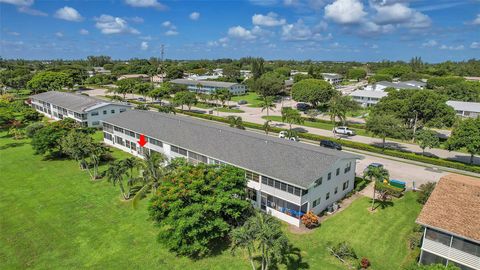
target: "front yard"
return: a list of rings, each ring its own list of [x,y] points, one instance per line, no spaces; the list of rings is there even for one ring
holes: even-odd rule
[[[73,160],[46,160],[34,155],[28,140],[13,141],[5,132],[0,132],[0,224],[0,264],[3,269],[71,269],[78,268],[113,269],[251,269],[245,255],[240,252],[234,256],[227,250],[222,251],[216,256],[196,261],[176,256],[165,249],[156,239],[157,230],[148,219],[145,199],[136,211],[131,205],[120,200],[118,188],[103,180],[92,183],[86,172],[81,172]],[[344,211],[325,221],[320,227],[307,234],[295,234],[287,232],[292,244],[300,249],[301,262],[292,265],[293,269],[313,269],[340,270],[346,268],[327,253],[326,245],[329,240],[335,243],[346,240],[354,247],[358,255],[366,257],[372,262],[372,269],[398,270],[408,253],[406,238],[414,225],[414,221],[420,210],[420,205],[415,202],[416,194],[408,193],[405,197],[394,201],[394,206],[371,213],[367,210],[370,202],[368,198],[357,199]],[[118,158],[128,157],[126,153],[113,149],[114,156]]]

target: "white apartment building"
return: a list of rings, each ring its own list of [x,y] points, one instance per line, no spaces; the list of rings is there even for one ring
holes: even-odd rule
[[[389,94],[388,93],[383,91],[362,90],[356,90],[349,94],[352,98],[356,102],[363,107],[368,107],[377,104],[381,98],[385,97]]]
[[[66,118],[66,117],[71,118],[79,122],[84,126],[93,127],[101,127],[101,121],[107,117],[121,113],[133,107],[129,104],[123,103],[110,102],[103,100],[87,96],[65,92],[51,91],[46,92],[30,96],[30,105],[39,112],[52,119],[59,120]]]
[[[480,270],[480,180],[476,178],[461,175],[451,174],[444,177],[439,181],[422,210],[416,222],[424,227],[424,234],[421,248],[420,263],[425,264],[442,264],[444,265],[453,264],[464,270]]]
[[[333,85],[336,85],[341,83],[344,77],[339,74],[335,73],[321,73],[322,77],[323,75],[324,80],[328,82]]]
[[[103,120],[104,142],[141,158],[147,152],[157,152],[165,154],[169,159],[181,157],[195,163],[201,162],[211,164],[227,164],[243,169],[248,180],[248,197],[254,206],[284,221],[297,226],[301,224],[300,217],[309,210],[318,214],[342,198],[353,189],[357,156],[339,151],[258,134],[188,117],[148,111],[132,110]],[[144,135],[148,142],[143,148],[136,143],[140,135]]]
[[[213,81],[189,80],[191,79],[176,79],[169,81],[174,84],[185,85],[189,91],[199,93],[203,93],[210,94],[214,92],[219,89],[225,89],[229,90],[231,94],[236,95],[241,95],[246,93],[246,86],[242,84],[236,83]]]
[[[476,118],[480,116],[480,103],[474,102],[453,101],[447,101],[446,104],[452,107],[455,111],[458,116],[465,117]]]

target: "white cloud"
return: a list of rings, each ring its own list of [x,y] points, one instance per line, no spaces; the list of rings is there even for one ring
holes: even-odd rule
[[[189,16],[190,19],[195,21],[199,19],[200,17],[200,13],[198,12],[192,12]]]
[[[316,27],[312,29],[303,22],[303,20],[299,20],[293,24],[289,24],[282,26],[281,37],[282,35],[282,40],[291,41],[319,40],[326,40],[332,38],[332,34],[325,36],[320,33],[320,28]]]
[[[160,3],[156,0],[125,0],[125,3],[128,5],[135,7],[139,7],[146,8],[150,7],[153,8],[162,9],[162,10],[166,8],[166,6]]]
[[[134,34],[139,34],[140,32],[134,28],[130,27],[127,22],[123,19],[118,17],[114,17],[110,15],[101,14],[103,15],[99,16],[101,17],[95,18],[96,22],[95,26],[104,34],[119,34],[123,33]]]
[[[278,26],[286,24],[286,20],[282,18],[279,18],[277,13],[271,12],[270,12],[266,15],[258,14],[254,14],[252,17],[252,22],[254,25],[267,26],[271,27],[274,26]]]
[[[42,11],[31,8],[27,6],[19,6],[17,10],[22,13],[23,13],[34,16],[44,16],[42,17],[48,16],[48,14]]]
[[[276,0],[250,0],[248,1],[254,5],[263,6],[272,6],[278,4],[278,1]]]
[[[144,21],[144,19],[140,17],[136,16],[132,17],[124,17],[125,20],[130,21],[136,23],[143,23]]]
[[[422,13],[416,11],[413,13],[413,17],[407,22],[403,24],[405,26],[411,28],[426,28],[430,26],[431,26],[431,19],[426,15]]]
[[[480,49],[480,42],[472,42],[470,46],[470,48],[475,49]]]
[[[229,28],[228,33],[229,36],[235,38],[247,40],[251,40],[256,38],[252,33],[251,31],[246,29],[241,26],[237,26]]]
[[[228,46],[228,41],[229,41],[228,37],[224,37],[215,41],[211,41],[207,42],[207,46],[211,47],[215,47],[219,46],[226,47]]]
[[[439,47],[441,48],[439,49],[444,50],[462,50],[464,49],[464,45],[452,46],[443,45]]]
[[[163,27],[170,27],[175,26],[169,21],[164,21],[162,24]]]
[[[56,32],[55,35],[60,38],[64,36],[62,32]]]
[[[410,19],[413,15],[413,10],[403,4],[399,3],[396,3],[392,5],[382,5],[374,6],[377,12],[377,14],[374,19],[376,23],[383,24],[402,23]]]
[[[144,41],[142,42],[141,42],[140,46],[141,50],[147,50],[149,47],[148,42]]]
[[[83,20],[83,18],[77,10],[71,7],[67,6],[64,7],[57,10],[54,16],[59,19],[61,19],[69,21],[79,22]]]
[[[31,6],[34,2],[34,0],[0,0],[0,3],[5,3],[20,6]]]
[[[20,36],[21,34],[17,32],[11,31],[13,32],[7,32],[7,34],[14,36]]]
[[[477,16],[472,22],[472,24],[476,25],[480,25],[480,14],[477,14]]]
[[[435,40],[429,40],[427,41],[423,43],[422,42],[422,47],[430,48],[432,47],[436,47],[438,44],[439,43]]]
[[[169,30],[164,33],[166,36],[173,36],[178,35],[178,32],[174,30]]]
[[[79,29],[79,33],[82,35],[88,35],[89,33],[89,31],[85,29],[81,29],[80,31]]]
[[[361,23],[359,31],[359,34],[365,36],[369,36],[381,34],[384,34],[392,32],[395,28],[394,26],[390,24],[386,25],[379,25],[375,23],[370,21],[366,21]]]
[[[364,10],[363,4],[358,0],[337,0],[329,5],[325,6],[325,17],[334,21],[340,24],[353,24],[360,23],[367,14]]]

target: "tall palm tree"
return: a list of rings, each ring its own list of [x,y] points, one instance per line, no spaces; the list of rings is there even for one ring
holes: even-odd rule
[[[92,180],[96,180],[98,177],[98,167],[100,163],[101,157],[109,150],[103,145],[104,144],[92,142],[88,147],[88,161],[89,161],[86,168],[90,175]],[[90,166],[92,167],[92,171],[90,171]]]
[[[363,177],[370,180],[370,181],[381,182],[384,180],[389,178],[389,171],[382,167],[377,167],[369,166],[365,171]],[[374,191],[372,201],[372,206],[371,208],[373,212],[376,194],[376,183],[374,183],[374,187],[373,189]]]
[[[266,120],[262,127],[262,128],[266,134],[267,136],[268,134],[271,129],[271,128],[270,124],[271,120]]]
[[[247,250],[249,260],[252,266],[252,270],[256,270],[253,254],[256,250],[255,243],[255,236],[252,232],[250,227],[250,223],[246,223],[245,225],[236,229],[232,231],[231,236],[232,245],[231,249],[232,253],[239,249],[243,249]]]
[[[263,99],[260,105],[262,109],[262,113],[265,109],[267,113],[267,117],[268,119],[270,109],[271,110],[274,111],[274,108],[276,108],[276,105],[274,101],[274,97],[272,96],[265,96],[267,97],[263,97]]]
[[[140,163],[138,159],[134,157],[131,157],[124,159],[121,164],[128,173],[127,172],[128,181],[127,179],[127,184],[130,188],[134,185],[136,178],[134,175],[134,170],[140,166]]]
[[[121,194],[126,201],[130,198],[130,194],[125,191],[125,188],[123,184],[125,173],[126,175],[127,169],[124,165],[123,167],[122,161],[116,161],[107,169],[106,174],[107,180],[113,184],[114,186],[118,185],[120,189],[121,193]]]
[[[167,172],[164,166],[167,160],[166,156],[160,153],[154,152],[150,153],[146,152],[144,156],[144,160],[141,162],[140,166],[143,170],[141,180],[138,182],[141,186],[140,190],[136,193],[133,199],[132,204],[134,208],[135,208],[140,200],[150,191],[155,192],[159,185],[162,178]]]
[[[281,112],[282,118],[282,122],[287,122],[289,125],[289,130],[292,130],[292,124],[296,123],[297,124],[301,124],[304,122],[300,112],[290,107],[284,107]]]

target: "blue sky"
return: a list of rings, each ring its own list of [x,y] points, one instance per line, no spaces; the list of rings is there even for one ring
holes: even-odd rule
[[[424,60],[432,62],[480,58],[480,0],[270,0],[219,0],[215,1],[151,0],[0,0],[0,57],[7,58],[45,59],[61,58],[72,59],[84,58],[89,55],[109,55],[116,59],[159,57],[161,44],[165,45],[166,57],[174,59],[227,58],[239,58],[245,56],[259,56],[269,59],[291,59],[379,61],[383,59],[396,60],[407,60],[414,56],[421,56]]]

